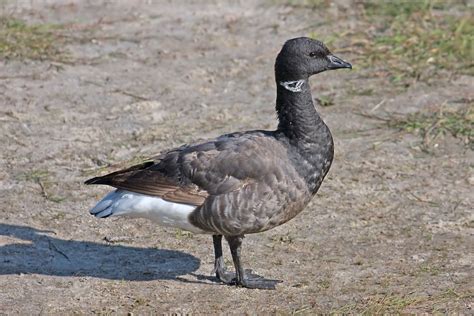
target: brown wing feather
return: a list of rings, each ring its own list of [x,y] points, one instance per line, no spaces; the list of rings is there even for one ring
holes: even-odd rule
[[[256,131],[255,132],[230,134],[211,141],[199,144],[180,147],[162,154],[145,163],[100,177],[88,180],[85,184],[103,184],[139,193],[157,196],[169,201],[199,206],[203,204],[211,196],[224,195],[241,190],[250,183],[262,182],[265,175],[274,173],[271,157],[277,157],[282,155],[276,148],[282,150],[268,133]]]
[[[205,191],[200,189],[195,185],[179,185],[159,172],[149,168],[155,165],[152,161],[141,164],[100,177],[93,178],[86,181],[85,184],[103,184],[112,186],[116,188],[127,190],[138,193],[161,197],[165,200],[172,202],[188,204],[197,206],[202,205],[209,194]]]

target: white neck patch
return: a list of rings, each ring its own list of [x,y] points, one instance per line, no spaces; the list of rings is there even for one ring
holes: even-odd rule
[[[290,81],[280,82],[281,87],[282,86],[286,89],[292,92],[300,92],[302,91],[302,87],[305,82],[304,78],[300,80],[294,81]]]

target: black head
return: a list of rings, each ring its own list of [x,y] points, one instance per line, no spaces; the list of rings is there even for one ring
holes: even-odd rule
[[[283,80],[295,80],[306,79],[310,76],[327,70],[332,70],[342,68],[352,68],[351,64],[333,55],[325,45],[320,41],[305,37],[301,37],[288,40],[284,45],[277,57],[275,65],[276,78],[278,81]]]

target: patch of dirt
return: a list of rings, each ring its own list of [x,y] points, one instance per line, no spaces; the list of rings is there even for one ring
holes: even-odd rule
[[[86,178],[122,166],[171,147],[233,131],[275,128],[273,60],[286,39],[310,34],[331,34],[336,30],[364,31],[361,17],[348,1],[320,2],[320,7],[268,1],[240,1],[225,4],[219,1],[132,1],[128,2],[92,1],[0,2],[1,13],[32,25],[54,25],[48,39],[57,35],[59,58],[23,59],[10,56],[0,60],[0,314],[142,314],[154,312],[188,314],[335,313],[472,313],[474,242],[473,212],[474,154],[465,139],[443,134],[426,144],[420,135],[404,129],[395,129],[373,117],[437,112],[442,106],[451,110],[473,108],[472,76],[453,73],[430,78],[429,82],[413,80],[405,89],[390,83],[366,62],[352,70],[323,73],[312,78],[313,95],[329,101],[317,107],[334,134],[336,148],[335,162],[316,198],[297,218],[278,228],[245,238],[243,258],[246,266],[267,277],[285,281],[273,292],[227,287],[212,280],[213,254],[211,238],[160,227],[144,220],[111,219],[99,220],[87,214],[90,207],[109,189],[82,185]],[[352,45],[347,36],[338,40],[332,51],[350,61],[364,60],[364,53],[346,49]]]

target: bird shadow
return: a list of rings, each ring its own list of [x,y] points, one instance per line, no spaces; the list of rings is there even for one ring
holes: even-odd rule
[[[181,281],[180,276],[193,273],[200,267],[200,260],[194,256],[179,251],[153,248],[142,248],[108,244],[104,244],[86,241],[66,240],[51,236],[54,232],[36,229],[31,227],[4,224],[0,224],[0,275],[17,274],[37,274],[57,276],[85,276],[116,280],[144,281],[161,279]]]

